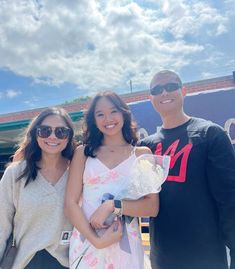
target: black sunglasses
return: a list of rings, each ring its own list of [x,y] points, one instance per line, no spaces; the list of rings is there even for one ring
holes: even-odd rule
[[[181,88],[182,88],[182,84],[178,83],[166,83],[168,84],[161,85],[157,85],[154,87],[150,89],[151,96],[152,95],[158,95],[162,93],[164,89],[165,90],[168,92],[172,92],[177,90]]]
[[[66,127],[53,127],[45,125],[41,125],[37,127],[36,126],[36,130],[37,136],[38,136],[42,138],[47,138],[52,134],[53,130],[55,135],[58,139],[67,139],[70,134],[71,130],[70,128]]]

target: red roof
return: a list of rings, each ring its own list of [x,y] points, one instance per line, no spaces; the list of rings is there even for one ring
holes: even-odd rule
[[[230,88],[234,88],[235,86],[232,75],[227,76],[210,79],[193,82],[187,83],[184,84],[189,94],[210,90]],[[40,111],[45,108],[38,108],[40,109],[28,110],[19,112],[11,113],[0,115],[0,122],[6,122],[17,121],[21,120],[30,119],[36,116]],[[123,99],[124,99],[126,103],[130,103],[145,100],[149,98],[149,94],[148,89],[144,91],[140,91],[121,95]],[[76,112],[86,110],[89,104],[89,100],[88,102],[79,102],[62,105],[69,112]]]

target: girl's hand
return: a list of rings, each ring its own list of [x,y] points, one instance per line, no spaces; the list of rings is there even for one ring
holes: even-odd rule
[[[122,237],[122,224],[120,220],[120,219],[116,220],[112,223],[112,224],[105,232],[102,236],[98,238],[94,245],[97,249],[100,249],[105,248],[111,245],[120,241]]]
[[[107,200],[99,206],[91,216],[90,218],[90,222],[91,226],[95,229],[100,229],[107,228],[108,226],[104,224],[105,221],[112,212],[113,212],[114,208],[113,200]]]

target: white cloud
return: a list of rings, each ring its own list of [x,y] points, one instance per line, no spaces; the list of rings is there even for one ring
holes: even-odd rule
[[[6,98],[11,99],[15,98],[22,94],[22,92],[18,90],[12,89],[9,89],[5,90],[1,92],[0,93],[0,99]]]
[[[164,28],[164,31],[168,31],[173,34],[177,38],[183,38],[187,35],[192,36],[199,36],[203,33],[207,36],[218,35],[227,31],[227,25],[228,21],[222,12],[209,5],[209,3],[205,1],[189,1],[181,0],[177,1],[171,0],[161,0],[162,6],[163,15],[161,17],[161,22]]]
[[[1,60],[0,67],[7,68],[20,75],[34,77],[35,83],[58,84],[65,82],[75,83],[86,93],[106,88],[125,87],[131,78],[135,84],[143,85],[147,83],[154,72],[162,68],[171,68],[179,72],[181,69],[193,64],[196,59],[202,58],[206,55],[213,60],[213,53],[218,54],[222,53],[226,62],[226,56],[212,43],[209,50],[208,44],[211,38],[219,37],[227,33],[231,18],[227,11],[219,10],[212,6],[207,1],[163,0],[157,2],[145,1],[150,4],[147,8],[137,2],[125,0],[119,1],[72,0],[68,1],[58,0],[42,1],[24,0],[1,1],[0,18],[0,56]],[[227,5],[231,5],[232,0],[226,0]],[[202,73],[207,71],[201,69]],[[204,68],[209,68],[205,64]]]
[[[5,94],[7,98],[14,98],[20,95],[21,93],[21,92],[16,90],[10,89],[5,91],[7,92]]]
[[[34,96],[30,96],[30,99],[27,99],[23,101],[23,102],[25,106],[26,107],[32,109],[37,108],[38,106],[39,101],[40,103],[40,97]]]

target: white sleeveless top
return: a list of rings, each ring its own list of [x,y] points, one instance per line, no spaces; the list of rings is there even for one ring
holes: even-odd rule
[[[144,254],[138,222],[137,218],[135,218],[129,223],[124,223],[126,236],[124,240],[128,247],[124,249],[119,242],[104,249],[97,249],[87,240],[83,238],[78,231],[74,228],[70,242],[70,268],[89,269],[87,268],[100,269],[110,268],[117,269],[144,269]],[[113,195],[116,198],[126,181],[128,181],[130,168],[134,162],[136,158],[134,150],[131,155],[112,169],[109,168],[97,158],[88,157],[85,166],[83,181],[84,185],[83,187],[82,208],[86,217],[89,221],[91,215],[101,204],[105,194]]]

